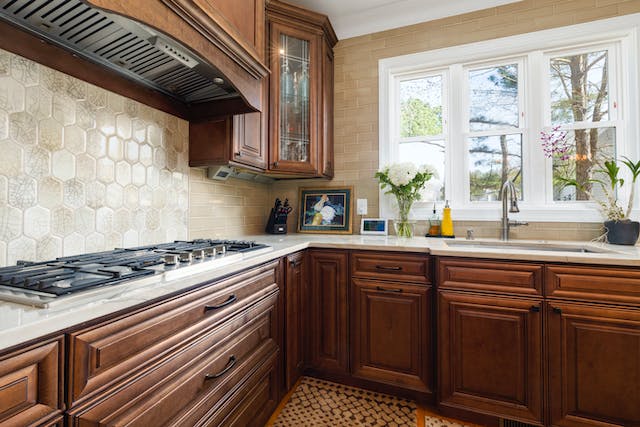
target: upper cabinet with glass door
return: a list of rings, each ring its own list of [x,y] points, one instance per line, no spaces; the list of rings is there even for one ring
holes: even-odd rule
[[[270,77],[269,159],[269,171],[275,174],[333,177],[333,56],[332,49],[337,39],[326,16],[318,14],[273,0],[267,7]]]

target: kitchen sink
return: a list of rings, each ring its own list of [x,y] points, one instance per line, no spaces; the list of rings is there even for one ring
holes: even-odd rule
[[[451,241],[446,243],[447,247],[455,248],[484,249],[514,250],[556,252],[583,253],[615,253],[615,251],[610,250],[590,245],[578,244],[570,244],[523,242],[518,242],[510,241],[502,242],[462,241]]]

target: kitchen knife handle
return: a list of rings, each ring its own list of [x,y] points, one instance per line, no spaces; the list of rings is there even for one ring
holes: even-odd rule
[[[399,266],[390,266],[376,265],[375,268],[379,270],[394,271],[401,271],[403,267]]]
[[[378,291],[385,292],[402,293],[404,291],[401,289],[394,289],[386,288],[379,286],[375,287]]]
[[[231,355],[227,364],[223,369],[223,370],[215,374],[206,374],[205,376],[205,380],[208,380],[218,378],[222,376],[226,373],[233,368],[236,363],[237,359],[233,354],[232,357]]]
[[[206,306],[204,308],[205,312],[219,309],[231,304],[236,301],[237,301],[237,298],[235,294],[232,294],[227,300],[219,304],[215,305],[204,305]]]

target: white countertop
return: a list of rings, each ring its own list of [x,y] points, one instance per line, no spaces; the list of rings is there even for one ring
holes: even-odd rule
[[[174,279],[156,276],[146,278],[120,285],[116,288],[105,288],[104,293],[96,292],[88,299],[58,305],[45,309],[10,303],[0,302],[0,351],[30,340],[57,332],[109,314],[189,288],[206,281],[210,281],[309,247],[324,248],[422,252],[442,256],[454,256],[566,263],[581,263],[620,266],[640,266],[640,246],[629,247],[586,242],[511,241],[520,245],[549,243],[554,245],[587,246],[596,250],[611,251],[606,253],[577,253],[480,247],[481,244],[499,243],[497,240],[482,239],[473,242],[478,244],[472,247],[457,246],[451,247],[447,246],[448,239],[416,237],[409,239],[383,236],[291,234],[287,235],[266,235],[242,236],[247,240],[253,240],[270,245],[273,249],[215,269]]]

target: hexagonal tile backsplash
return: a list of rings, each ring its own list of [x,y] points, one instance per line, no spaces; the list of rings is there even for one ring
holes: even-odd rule
[[[187,154],[189,123],[0,49],[0,62],[11,66],[0,68],[0,266],[15,264],[16,260],[45,260],[73,254],[187,238],[189,172]]]

